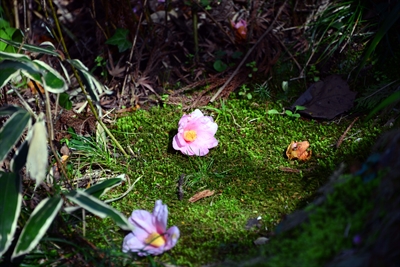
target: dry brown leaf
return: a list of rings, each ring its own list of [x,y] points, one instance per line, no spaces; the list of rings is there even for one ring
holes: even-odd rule
[[[309,160],[311,157],[312,151],[307,151],[310,145],[308,141],[298,142],[296,142],[292,141],[288,147],[286,151],[286,154],[289,160],[293,160],[298,159],[304,161]]]
[[[211,191],[207,189],[197,193],[189,199],[189,203],[190,202],[192,203],[197,201],[203,198],[214,195],[215,190]]]
[[[27,85],[31,90],[33,94],[37,94],[38,93],[36,88],[39,88],[40,92],[43,93],[44,93],[44,89],[41,84],[38,83],[34,81],[30,80],[27,84]]]

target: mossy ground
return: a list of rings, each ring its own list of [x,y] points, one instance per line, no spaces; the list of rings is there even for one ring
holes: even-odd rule
[[[141,176],[133,191],[120,201],[113,202],[112,206],[129,216],[133,209],[153,210],[155,200],[160,199],[168,205],[169,213],[168,226],[177,225],[181,232],[181,237],[176,247],[156,260],[187,266],[199,266],[203,264],[219,262],[225,259],[241,259],[257,250],[252,243],[256,238],[265,233],[265,227],[271,231],[284,215],[303,207],[312,200],[316,191],[326,180],[340,162],[352,163],[366,158],[374,141],[381,130],[370,123],[366,125],[361,122],[356,123],[339,149],[335,149],[335,144],[351,122],[345,119],[332,122],[318,122],[313,120],[297,119],[281,115],[267,115],[267,110],[273,108],[280,109],[276,104],[260,103],[244,100],[231,99],[222,104],[200,108],[205,114],[213,116],[219,127],[216,136],[220,144],[204,157],[189,157],[173,150],[171,144],[179,120],[183,112],[172,106],[154,107],[148,111],[140,110],[118,119],[113,130],[119,140],[126,148],[130,147],[135,155],[129,159],[118,158],[109,162],[106,167],[116,173],[126,173],[132,181]],[[95,234],[88,233],[88,238],[101,248],[108,249],[112,247],[119,251],[125,233],[119,230],[110,220],[88,220],[88,229],[97,229]],[[283,155],[290,141],[310,141],[310,148],[313,152],[311,160],[305,162],[290,161]],[[191,196],[205,189],[216,190],[214,195],[193,203],[187,202]],[[245,226],[248,220],[259,216],[262,218],[263,227],[246,230]],[[177,195],[177,182],[181,174],[185,175],[184,186],[184,197],[180,202]],[[118,195],[127,189],[128,185],[110,191],[107,197]],[[301,171],[297,172],[281,171],[282,167]]]

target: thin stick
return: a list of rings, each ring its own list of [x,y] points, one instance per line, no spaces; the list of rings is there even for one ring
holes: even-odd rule
[[[268,33],[272,30],[274,25],[283,9],[286,4],[286,0],[279,9],[277,14],[273,21],[269,27],[266,31],[257,41],[250,49],[245,56],[238,66],[229,78],[224,84],[210,100],[211,103],[215,101],[215,100],[232,80],[236,75],[249,56],[255,48],[260,43],[263,38],[265,38]]]
[[[339,139],[337,143],[336,144],[336,148],[338,149],[342,143],[344,139],[348,132],[354,124],[358,119],[360,117],[356,117],[353,121],[347,128],[340,138]]]

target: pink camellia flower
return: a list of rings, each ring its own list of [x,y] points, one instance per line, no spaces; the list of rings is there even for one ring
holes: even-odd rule
[[[200,110],[197,109],[190,114],[184,114],[179,122],[178,133],[174,136],[173,141],[173,147],[175,150],[179,150],[184,154],[192,156],[193,155],[202,156],[206,155],[209,151],[209,149],[214,147],[218,145],[218,141],[214,136],[218,128],[218,126],[214,121],[212,117],[208,116],[204,116]]]
[[[134,231],[128,234],[124,239],[122,247],[122,251],[125,253],[130,252],[137,252],[139,256],[156,255],[162,254],[164,251],[169,250],[175,246],[180,235],[179,229],[175,226],[170,227],[166,232],[168,213],[167,205],[163,205],[161,200],[157,200],[152,214],[144,210],[134,210],[129,218],[129,222],[135,226]]]
[[[236,23],[232,20],[231,23],[232,27],[236,28],[237,29],[241,28],[241,27],[243,28],[247,28],[247,22],[245,20],[241,19],[240,21]]]
[[[240,21],[236,23],[232,20],[231,21],[231,25],[235,30],[236,28],[236,34],[240,39],[245,40],[247,35],[247,22],[245,20],[241,19]]]

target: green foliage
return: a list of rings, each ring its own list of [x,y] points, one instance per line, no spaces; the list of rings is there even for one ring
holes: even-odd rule
[[[315,61],[318,63],[325,60],[333,55],[337,51],[342,51],[345,46],[350,46],[353,42],[367,39],[372,34],[361,27],[356,27],[363,24],[363,17],[365,10],[366,10],[362,0],[358,0],[356,1],[340,1],[329,5],[323,13],[319,16],[315,22],[310,24],[310,36],[311,42],[314,48],[319,50],[320,54],[319,58]]]
[[[268,110],[267,114],[271,115],[280,114],[285,114],[290,117],[295,118],[300,118],[300,114],[297,113],[297,111],[305,110],[307,108],[303,106],[300,106],[296,105],[294,111],[289,110],[285,110],[281,113],[279,113],[276,109],[272,109]]]
[[[71,110],[72,108],[72,101],[70,100],[70,96],[66,93],[61,93],[59,96],[59,102],[60,106],[67,110]]]
[[[366,120],[368,120],[372,118],[372,116],[376,114],[376,113],[384,108],[385,108],[394,103],[399,103],[400,101],[400,91],[398,91],[394,93],[381,102],[378,106],[373,109],[367,117]]]
[[[255,62],[257,61],[253,61],[248,63],[247,62],[246,67],[249,67],[251,69],[252,73],[248,74],[248,76],[250,79],[253,75],[254,72],[255,74],[258,70],[258,68],[256,66],[257,63]]]
[[[17,222],[21,217],[22,194],[20,170],[26,165],[26,173],[36,181],[35,191],[42,184],[47,176],[47,186],[51,188],[48,192],[51,196],[43,198],[33,211],[28,215],[29,219],[20,223],[22,230],[10,257],[3,260],[10,262],[17,257],[25,255],[34,249],[45,234],[64,203],[63,195],[83,208],[102,218],[109,216],[122,228],[126,230],[131,230],[131,226],[123,215],[97,198],[105,189],[115,185],[118,180],[122,182],[122,178],[115,178],[112,183],[108,182],[89,191],[61,191],[59,186],[53,183],[52,174],[48,174],[48,156],[47,131],[43,113],[35,114],[30,108],[28,104],[24,103],[26,110],[16,106],[4,106],[0,108],[0,116],[10,116],[0,130],[0,162],[8,156],[20,139],[23,133],[27,131],[26,141],[19,145],[16,152],[11,161],[10,168],[11,172],[0,172],[0,177],[2,184],[0,191],[0,256],[4,255],[10,248],[15,235]],[[33,60],[25,55],[0,51],[0,88],[10,82],[14,85],[25,76],[43,85],[44,90],[53,93],[63,93],[68,87],[67,81],[54,69],[40,60]],[[105,91],[104,86],[97,81],[80,61],[76,60],[66,60],[77,69],[91,96],[95,101],[99,99],[98,95]],[[22,50],[34,51],[53,56],[59,56],[54,47],[50,45],[49,48],[40,47],[29,45],[24,45],[8,40],[0,39],[8,45],[16,47],[21,46]],[[71,103],[67,94],[62,94],[59,99],[63,106],[71,108]],[[69,81],[65,68],[61,65]],[[18,90],[17,86],[12,89]]]
[[[21,108],[14,106],[0,108],[0,115],[11,115],[0,131],[1,152],[2,158],[6,157],[9,152],[20,138],[26,127],[28,127],[27,142],[24,142],[19,148],[11,162],[11,170],[16,171],[7,173],[0,171],[0,177],[2,181],[2,186],[0,192],[0,211],[2,215],[0,219],[0,242],[0,257],[9,249],[12,240],[16,231],[17,222],[20,215],[20,208],[22,199],[21,178],[19,171],[26,163],[27,170],[31,178],[36,180],[36,187],[44,181],[47,171],[47,133],[43,119],[44,115],[39,116],[34,124],[30,126],[31,115]],[[43,199],[34,210],[25,225],[14,249],[11,258],[15,258],[28,253],[35,248],[50,226],[61,207],[64,202],[60,195],[64,194],[72,201],[102,218],[109,216],[120,226],[126,230],[132,229],[124,216],[99,200],[94,196],[99,196],[99,192],[104,192],[105,188],[115,185],[118,180],[116,177],[111,183],[106,181],[104,185],[99,185],[94,189],[87,192],[72,191],[68,192],[56,192],[50,197]],[[55,185],[48,184],[50,187]]]
[[[255,84],[254,92],[256,96],[258,96],[261,101],[263,101],[270,100],[271,96],[271,93],[267,82],[262,83],[264,84]]]
[[[47,64],[41,61],[37,60],[32,60],[27,56],[19,54],[13,53],[0,52],[0,59],[2,60],[0,63],[0,68],[1,72],[0,77],[0,87],[5,86],[9,81],[18,77],[22,74],[27,77],[41,84],[44,88],[50,92],[57,93],[64,92],[67,88],[67,84],[64,78],[56,71]]]
[[[390,82],[387,80],[383,81],[378,83],[374,85],[366,86],[363,91],[361,96],[356,99],[356,110],[371,110],[380,104],[384,99],[388,97],[396,91],[400,83],[393,81],[395,82]]]
[[[125,29],[118,28],[112,37],[107,40],[106,43],[106,44],[115,45],[117,46],[120,53],[121,53],[131,48],[132,47],[132,43],[127,39],[129,32],[129,30]]]
[[[228,66],[227,64],[222,61],[222,60],[219,59],[215,61],[213,65],[214,69],[219,72],[222,72],[226,70]]]
[[[240,88],[238,94],[240,97],[244,97],[248,99],[248,100],[252,99],[252,94],[248,91],[250,91],[250,87],[249,89],[246,84],[242,84]]]
[[[107,64],[105,59],[101,56],[97,56],[95,60],[96,64],[94,68],[91,71],[91,73],[93,73],[95,69],[100,68],[101,70],[101,76],[105,77],[107,80],[108,74],[108,70],[107,72],[106,64]]]
[[[23,41],[22,40],[22,36],[21,32],[17,29],[10,26],[9,22],[5,20],[2,18],[0,18],[0,38],[7,40],[11,40],[19,42]],[[0,42],[0,51],[5,52],[9,52],[13,53],[16,52],[16,48],[6,43]]]

